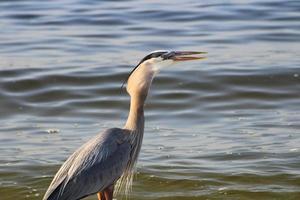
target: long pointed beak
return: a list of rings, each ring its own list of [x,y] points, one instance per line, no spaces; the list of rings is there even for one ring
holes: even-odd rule
[[[173,51],[170,56],[169,59],[171,59],[175,61],[185,61],[194,60],[205,59],[206,57],[200,55],[207,54],[207,52],[190,51]]]

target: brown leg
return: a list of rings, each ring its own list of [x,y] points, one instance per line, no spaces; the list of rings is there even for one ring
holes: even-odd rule
[[[110,185],[112,186],[107,187],[104,191],[105,200],[112,200],[113,198],[114,185]]]
[[[98,192],[97,194],[98,200],[105,200],[104,195],[103,196],[102,192]]]
[[[97,193],[98,200],[112,200],[113,198],[114,185],[110,185],[112,186],[109,186],[102,191]]]

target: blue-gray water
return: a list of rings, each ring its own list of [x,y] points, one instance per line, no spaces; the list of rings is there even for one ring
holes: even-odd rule
[[[0,8],[0,200],[41,199],[58,168],[69,155],[84,142],[105,128],[123,126],[127,116],[129,99],[125,91],[119,88],[129,72],[144,55],[153,50],[160,49],[193,50],[208,51],[208,60],[185,63],[161,72],[155,80],[146,107],[146,124],[144,141],[137,168],[137,173],[130,199],[148,200],[153,199],[165,200],[178,199],[190,200],[207,199],[250,200],[286,199],[293,200],[300,199],[300,1],[199,1],[195,0],[179,1],[103,1],[97,0],[17,1],[1,0]],[[97,199],[95,195],[87,199]]]

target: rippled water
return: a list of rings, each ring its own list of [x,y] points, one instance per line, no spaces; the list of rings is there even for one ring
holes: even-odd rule
[[[179,1],[107,1],[85,0],[37,1],[2,1],[0,6],[0,200],[41,199],[54,175],[64,160],[86,140],[108,127],[122,127],[126,119],[129,105],[127,94],[119,89],[131,68],[148,52],[157,49],[196,50],[207,51],[209,57],[206,61],[185,63],[161,72],[154,82],[146,107],[146,124],[144,141],[138,165],[138,170],[130,199],[186,199],[234,199],[238,200],[261,199],[300,199],[300,14],[300,1]],[[97,199],[93,196],[87,199]]]

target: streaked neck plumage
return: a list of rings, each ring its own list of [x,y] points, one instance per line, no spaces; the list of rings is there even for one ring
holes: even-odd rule
[[[144,106],[148,93],[150,87],[154,76],[155,75],[155,71],[153,71],[152,63],[147,63],[147,62],[140,65],[137,70],[132,73],[128,80],[127,85],[127,90],[131,98],[130,103],[130,109],[127,121],[124,128],[138,133],[143,133],[144,129]]]
[[[137,96],[131,96],[130,103],[130,109],[127,121],[124,128],[133,131],[131,132],[143,133],[144,131],[144,101]]]
[[[130,109],[127,121],[124,128],[130,135],[129,139],[132,146],[131,159],[119,182],[118,188],[124,187],[126,194],[130,189],[132,184],[133,176],[133,170],[137,160],[142,144],[143,137],[144,133],[144,105],[154,74],[145,64],[141,64],[137,70],[132,73],[128,80],[127,85],[127,90],[130,96]]]

